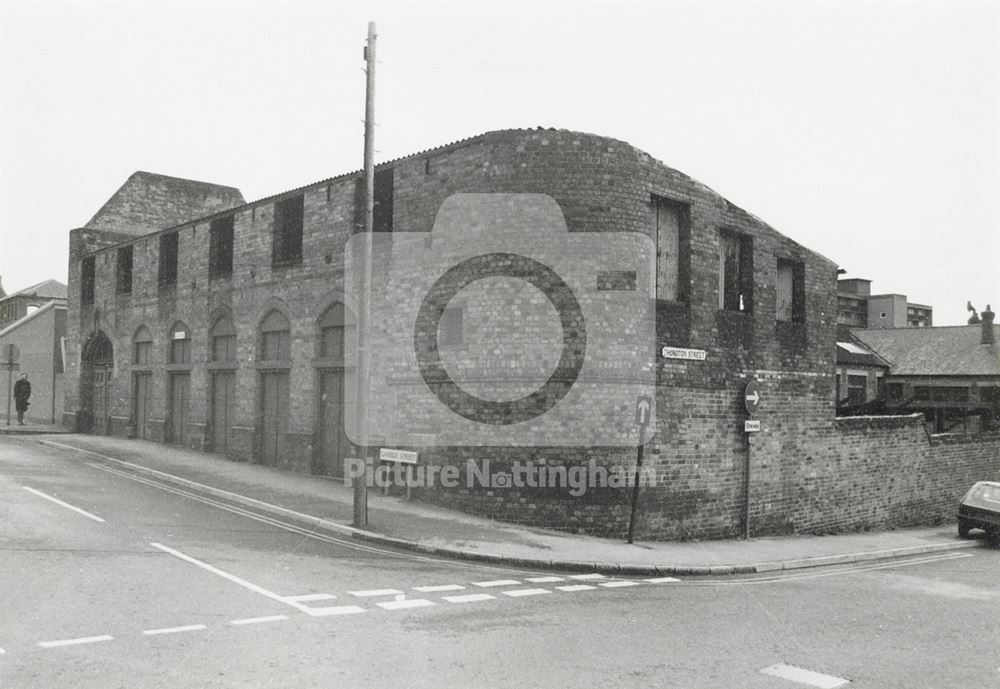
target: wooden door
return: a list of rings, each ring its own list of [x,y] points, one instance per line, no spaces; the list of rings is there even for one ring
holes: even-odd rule
[[[260,435],[260,462],[266,464],[275,466],[283,455],[285,436],[288,425],[289,380],[287,372],[266,372],[261,374],[259,422],[261,430]]]
[[[109,422],[109,411],[111,368],[104,366],[97,366],[93,369],[92,386],[93,434],[107,435]]]
[[[228,449],[228,441],[234,418],[234,407],[235,375],[229,371],[215,371],[212,378],[212,397],[211,416],[212,434],[211,438],[213,452],[225,454]]]
[[[170,372],[169,377],[168,393],[169,429],[168,442],[175,444],[183,444],[185,440],[185,432],[190,389],[190,374],[186,372]]]
[[[135,436],[140,439],[149,439],[148,423],[152,401],[152,373],[137,373],[134,377],[133,412],[133,416],[135,427]]]
[[[317,453],[314,471],[319,474],[343,478],[344,474],[344,458],[350,456],[351,444],[344,431],[344,371],[337,369],[328,369],[320,372],[319,398],[318,403]]]

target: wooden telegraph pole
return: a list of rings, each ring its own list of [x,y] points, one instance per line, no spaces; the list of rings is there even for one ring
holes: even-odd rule
[[[360,427],[360,452],[364,466],[361,477],[354,482],[353,527],[360,528],[368,524],[367,507],[367,492],[369,441],[369,392],[370,357],[368,332],[370,315],[370,295],[372,279],[372,246],[374,195],[374,114],[376,38],[375,22],[369,22],[367,41],[364,53],[366,68],[366,94],[364,140],[364,186],[365,208],[363,235],[363,266],[361,300],[358,327],[359,344],[358,389]]]

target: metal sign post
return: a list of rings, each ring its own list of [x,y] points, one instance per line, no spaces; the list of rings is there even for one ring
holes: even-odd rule
[[[636,408],[635,422],[639,429],[639,434],[637,450],[637,457],[630,511],[630,516],[627,537],[627,541],[630,545],[634,542],[634,530],[638,506],[640,477],[644,453],[643,439],[652,411],[652,399],[647,396],[640,396],[637,401]]]
[[[751,496],[750,492],[751,480],[751,462],[752,433],[760,430],[760,420],[744,420],[744,430],[747,440],[747,445],[745,467],[744,496],[743,525],[743,540],[750,540],[750,512]],[[761,399],[756,381],[751,380],[746,384],[743,394],[743,403],[748,415],[752,416],[757,409]]]

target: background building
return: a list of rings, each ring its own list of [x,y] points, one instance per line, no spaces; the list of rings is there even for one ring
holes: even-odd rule
[[[30,405],[24,419],[29,423],[42,424],[60,423],[62,419],[66,324],[66,285],[53,280],[47,280],[0,298],[0,357],[5,365],[0,371],[0,381],[6,400],[0,410],[5,424],[8,405],[13,410],[12,381],[27,373],[32,386]],[[9,345],[16,347],[16,370],[6,363],[10,353]],[[17,417],[12,410],[12,419]]]
[[[926,305],[907,302],[906,295],[892,294],[871,295],[870,290],[871,280],[852,278],[837,280],[838,323],[853,327],[874,329],[872,328],[928,327],[933,325],[932,307]]]

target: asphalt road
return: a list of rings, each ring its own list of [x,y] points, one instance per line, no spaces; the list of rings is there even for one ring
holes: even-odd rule
[[[766,687],[794,689],[851,679],[849,687],[1000,688],[1000,551],[993,549],[945,553],[884,563],[801,571],[790,575],[677,580],[619,579],[509,569],[403,553],[317,534],[230,506],[195,497],[32,442],[0,437],[0,687],[436,687]]]

